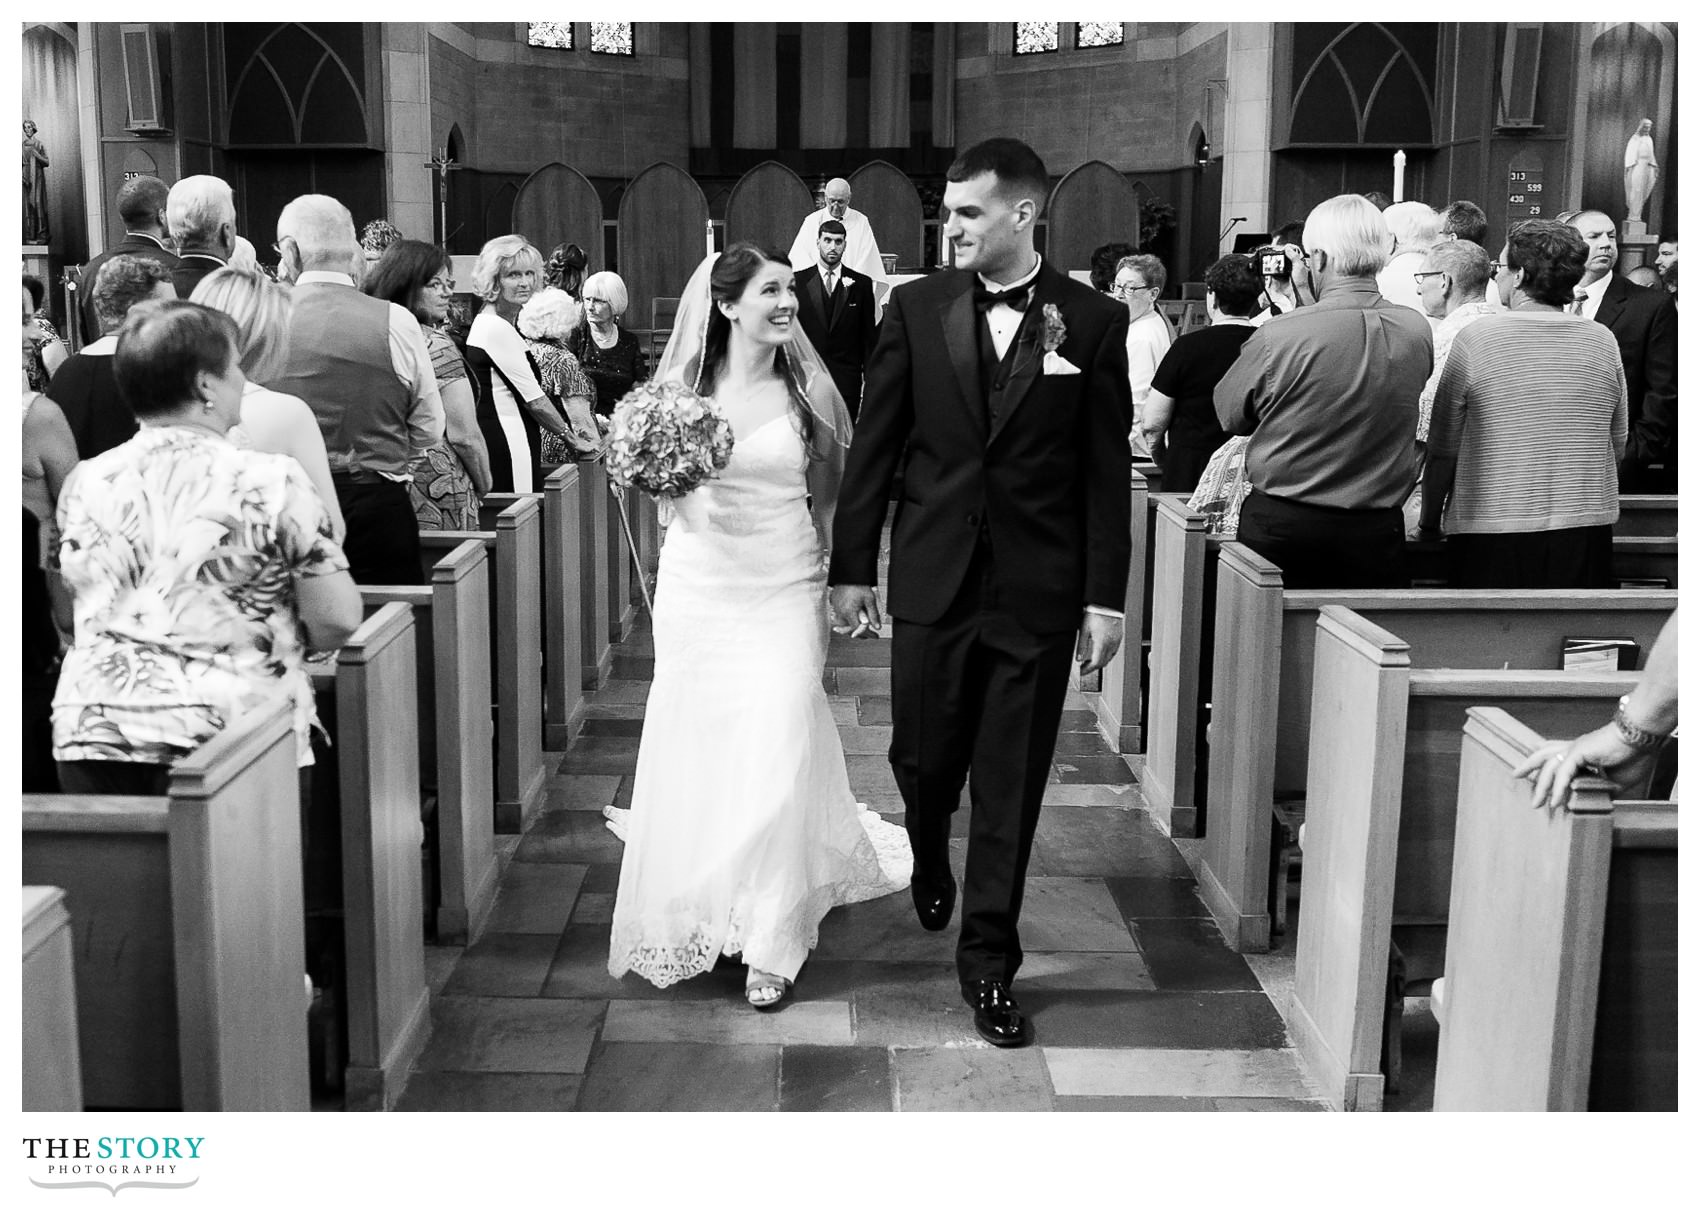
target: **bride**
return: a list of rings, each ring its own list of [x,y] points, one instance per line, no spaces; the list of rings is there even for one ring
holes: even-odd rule
[[[736,436],[730,462],[717,478],[678,499],[661,553],[654,609],[655,675],[647,704],[630,813],[609,809],[610,825],[626,842],[611,932],[609,972],[618,978],[630,969],[661,988],[709,970],[720,955],[741,956],[747,967],[745,999],[762,1011],[783,1003],[830,907],[898,891],[907,884],[910,862],[905,832],[857,806],[849,787],[843,752],[821,683],[828,633],[824,555],[849,437],[849,415],[826,370],[796,322],[797,302],[789,263],[746,242],[700,264],[681,298],[675,329],[657,373],[715,400]]]

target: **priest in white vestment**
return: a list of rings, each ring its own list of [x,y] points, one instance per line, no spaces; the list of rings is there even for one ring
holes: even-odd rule
[[[842,263],[872,278],[877,316],[883,312],[884,299],[890,288],[877,243],[866,215],[849,207],[851,188],[847,180],[835,177],[825,188],[826,207],[811,213],[803,220],[789,254],[789,260],[795,272],[818,265],[818,228],[827,219],[837,219],[846,227],[847,241]]]

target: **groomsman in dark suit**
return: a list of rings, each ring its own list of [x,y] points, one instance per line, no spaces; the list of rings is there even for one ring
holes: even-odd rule
[[[828,369],[854,420],[859,415],[864,365],[874,343],[876,324],[872,278],[842,264],[847,241],[846,227],[838,220],[828,219],[820,223],[817,241],[818,265],[805,268],[794,276],[800,323]]]
[[[874,586],[889,489],[900,457],[908,459],[889,544],[893,731],[890,756],[914,853],[911,894],[923,928],[947,927],[957,898],[948,849],[951,819],[966,777],[972,804],[956,967],[981,1038],[1002,1048],[1029,1044],[1032,1030],[1009,990],[1022,958],[1017,929],[1025,876],[1074,657],[1083,673],[1101,669],[1120,647],[1130,551],[1130,391],[1126,362],[1127,309],[1036,256],[1033,233],[1050,185],[1042,160],[1019,140],[995,137],[964,152],[946,173],[946,228],[957,266],[898,287],[891,293],[867,369],[862,416],[852,443],[836,514],[829,580],[840,626],[879,627],[882,613]]]
[[[1589,256],[1572,311],[1608,326],[1617,340],[1627,387],[1629,436],[1625,455],[1619,466],[1619,490],[1625,493],[1673,493],[1677,491],[1677,308],[1666,291],[1641,287],[1614,271],[1618,258],[1616,223],[1601,211],[1581,211],[1568,220],[1589,244]]]

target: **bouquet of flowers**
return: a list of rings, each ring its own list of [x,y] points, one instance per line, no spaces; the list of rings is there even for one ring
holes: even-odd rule
[[[682,496],[717,474],[730,460],[734,440],[730,424],[713,404],[679,383],[650,381],[638,384],[617,404],[604,459],[611,483],[620,488],[635,486],[664,499]]]

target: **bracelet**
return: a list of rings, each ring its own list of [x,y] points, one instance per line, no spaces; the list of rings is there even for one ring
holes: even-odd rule
[[[1658,748],[1668,737],[1669,733],[1657,733],[1641,728],[1629,720],[1626,709],[1629,696],[1625,695],[1619,699],[1613,719],[1613,723],[1625,744],[1637,752],[1648,752]]]

